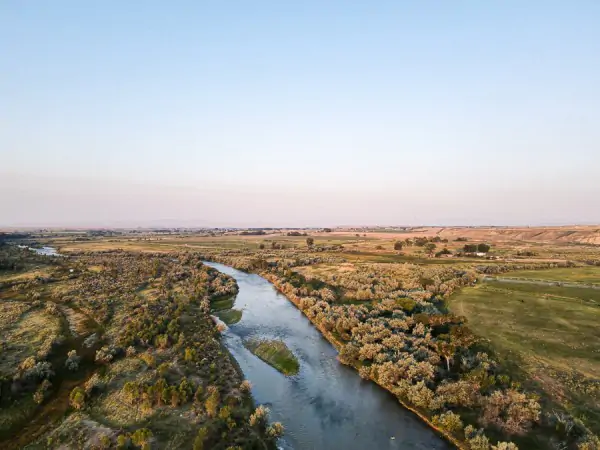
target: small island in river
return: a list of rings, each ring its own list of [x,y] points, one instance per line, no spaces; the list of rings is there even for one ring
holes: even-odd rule
[[[288,376],[296,375],[299,371],[299,363],[296,357],[286,345],[283,341],[278,340],[252,339],[245,342],[244,344],[251,352],[270,365],[285,375]]]

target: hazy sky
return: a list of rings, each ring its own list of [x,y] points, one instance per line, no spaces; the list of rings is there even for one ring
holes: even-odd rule
[[[600,223],[600,1],[293,1],[39,1],[7,0],[0,2],[0,225],[68,226],[153,225],[269,226],[363,224],[530,224]]]

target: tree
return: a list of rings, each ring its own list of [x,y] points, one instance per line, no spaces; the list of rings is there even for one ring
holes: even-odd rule
[[[186,348],[184,352],[184,360],[188,362],[194,360],[196,356],[196,352],[195,349],[190,348]]]
[[[130,440],[128,436],[124,434],[122,434],[117,437],[117,448],[118,450],[127,449],[130,445]]]
[[[220,401],[220,396],[218,388],[215,386],[209,386],[208,390],[210,394],[205,403],[205,407],[208,415],[211,417],[215,417],[217,413],[218,408]]]
[[[477,247],[477,251],[483,253],[488,253],[491,247],[490,245],[484,243],[480,243]]]
[[[437,246],[435,243],[432,243],[430,242],[424,245],[424,249],[426,250],[428,255],[431,257],[434,253]]]
[[[77,371],[79,367],[79,363],[81,358],[78,356],[76,350],[72,350],[68,352],[68,357],[66,361],[65,362],[65,366],[68,370],[73,371]]]
[[[403,242],[399,241],[396,241],[394,245],[394,250],[399,251],[401,251],[402,250],[404,245]]]
[[[437,416],[433,416],[433,423],[442,429],[447,431],[451,433],[456,433],[463,430],[463,424],[460,418],[460,416],[450,411],[449,411]]]
[[[479,340],[468,328],[464,326],[457,325],[452,327],[451,332],[451,339],[458,347],[468,348]]]
[[[514,389],[509,389],[505,391],[498,390],[493,392],[490,396],[485,399],[483,415],[482,420],[484,424],[492,424],[496,426],[509,434],[525,434],[531,427],[534,422],[539,422],[541,408],[535,397],[529,396]]]
[[[203,386],[199,385],[194,395],[194,401],[199,404],[200,402],[201,404],[204,392]]]
[[[475,253],[477,250],[478,246],[475,244],[465,244],[463,248],[464,252],[469,253]]]
[[[137,430],[132,434],[131,439],[134,444],[140,447],[144,448],[149,441],[153,435],[149,429],[145,428],[142,428]]]
[[[69,399],[70,397],[70,402],[71,406],[78,410],[83,409],[85,405],[85,394],[84,390],[80,387],[76,387],[71,393]]]
[[[306,240],[306,242],[308,247],[312,247],[314,243],[314,239],[312,237],[308,237]]]
[[[40,385],[36,391],[33,396],[34,401],[38,404],[41,404],[45,400],[48,393],[52,387],[52,383],[49,380],[45,379]]]
[[[206,449],[204,444],[206,439],[208,435],[208,429],[205,427],[201,427],[198,432],[194,442],[193,450],[202,450]]]
[[[279,422],[275,422],[267,428],[266,432],[267,436],[268,436],[272,438],[278,438],[284,435],[284,429],[283,425]]]
[[[422,247],[429,242],[429,239],[426,237],[417,237],[414,242],[415,244],[416,245]]]
[[[435,345],[437,353],[445,359],[448,372],[450,372],[450,365],[456,351],[456,342],[446,341],[448,340],[442,340],[443,337],[450,337],[446,335],[440,335],[438,340]]]

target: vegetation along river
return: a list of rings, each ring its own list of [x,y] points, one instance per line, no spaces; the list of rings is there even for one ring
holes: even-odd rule
[[[281,422],[287,429],[281,446],[286,449],[306,450],[319,449],[448,449],[448,445],[414,415],[401,407],[393,395],[371,382],[362,380],[354,370],[337,362],[336,351],[302,313],[266,280],[258,275],[245,273],[222,264],[207,262],[208,265],[236,279],[239,288],[234,307],[243,311],[242,319],[224,332],[224,342],[241,367],[245,376],[252,384],[252,391],[256,401],[269,407],[271,420]],[[300,373],[291,377],[285,376],[261,360],[244,347],[243,341],[253,338],[278,339],[284,341],[300,361]]]

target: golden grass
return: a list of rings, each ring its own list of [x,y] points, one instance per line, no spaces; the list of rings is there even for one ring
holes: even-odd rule
[[[102,417],[114,426],[130,426],[148,418],[153,413],[150,411],[143,411],[139,405],[130,405],[126,399],[123,392],[123,387],[126,382],[131,381],[144,382],[152,379],[154,375],[154,371],[148,370],[145,364],[138,357],[130,357],[117,361],[111,365],[109,371],[103,378],[107,383],[107,393],[100,398],[96,406],[92,410],[94,414]]]
[[[30,304],[25,302],[11,301],[4,301],[0,303],[0,332],[18,321],[22,314],[30,308]]]
[[[68,322],[70,331],[73,336],[77,336],[85,334],[88,330],[89,318],[84,314],[68,306],[64,305],[58,305],[59,308],[65,317]]]
[[[37,268],[29,271],[16,273],[12,272],[4,272],[0,274],[0,282],[20,282],[32,280],[38,277],[48,277],[51,272],[51,267]]]
[[[8,326],[0,330],[0,338],[3,342],[10,343],[8,347],[2,354],[2,358],[0,361],[0,370],[9,372],[17,367],[24,360],[28,357],[38,355],[45,356],[50,349],[52,341],[57,337],[61,329],[60,319],[41,310],[34,310],[24,314],[13,326]]]

